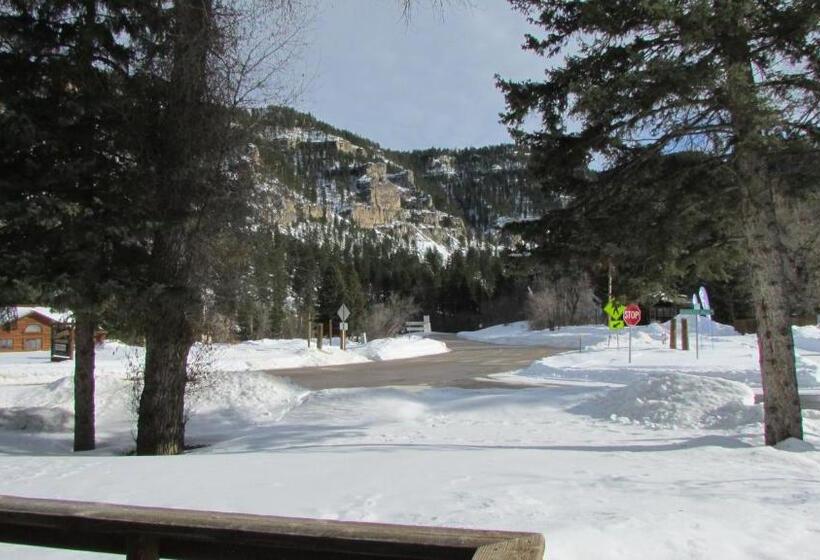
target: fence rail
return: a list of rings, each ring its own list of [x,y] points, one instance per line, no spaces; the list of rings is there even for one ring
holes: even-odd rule
[[[406,332],[411,333],[421,332],[422,333],[428,333],[432,332],[430,319],[430,315],[425,315],[422,321],[407,321],[404,326]]]
[[[400,560],[542,560],[545,540],[541,534],[344,522],[213,512],[0,496],[0,541],[18,544],[119,554],[125,554],[128,560],[185,559],[236,559],[323,560],[389,559]]]

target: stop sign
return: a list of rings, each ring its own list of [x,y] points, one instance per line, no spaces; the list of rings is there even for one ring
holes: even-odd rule
[[[641,318],[641,310],[639,306],[635,304],[629,304],[626,308],[624,312],[623,318],[625,323],[631,327],[636,326],[640,322]]]

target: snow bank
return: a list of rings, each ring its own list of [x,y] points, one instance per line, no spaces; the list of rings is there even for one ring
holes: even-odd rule
[[[449,351],[445,343],[436,340],[411,335],[406,336],[373,340],[366,345],[353,349],[354,353],[369,360],[379,361],[411,358],[423,355],[432,355],[444,353]]]
[[[755,398],[752,389],[744,384],[723,379],[715,379],[683,374],[665,373],[646,377],[621,388],[611,389],[601,396],[575,406],[572,410],[578,413],[623,423],[637,423],[650,427],[685,428],[713,428],[730,429],[762,421],[762,406],[754,404]]]
[[[305,340],[270,340],[250,341],[237,344],[216,344],[204,350],[200,345],[193,348],[189,360],[203,364],[209,373],[202,386],[193,389],[185,402],[191,418],[186,431],[193,442],[210,443],[248,432],[258,426],[276,422],[310,395],[305,389],[259,371],[355,363],[406,358],[447,352],[445,343],[416,337],[374,340],[343,353],[338,347],[308,348]],[[70,433],[73,428],[73,362],[50,362],[49,352],[0,353],[0,450],[18,447],[32,434],[38,434],[43,450],[63,452],[71,449]],[[99,449],[124,451],[133,447],[137,403],[132,378],[138,372],[144,356],[144,350],[111,340],[97,349],[95,403]]]
[[[554,330],[530,330],[526,320],[502,325],[497,325],[475,331],[460,331],[457,336],[470,340],[491,344],[522,346],[545,346],[564,349],[597,348],[619,344],[626,345],[627,335],[626,329],[615,334],[604,325],[586,325],[561,327]],[[633,328],[633,347],[638,346],[656,345],[662,340],[668,340],[669,323],[662,324],[655,323]],[[739,336],[736,330],[731,326],[711,321],[701,321],[701,334],[705,337],[723,336]],[[694,339],[694,327],[692,327],[690,336]]]
[[[471,333],[458,333],[463,337],[490,343],[517,345],[539,345],[573,350],[539,360],[512,375],[496,376],[526,382],[566,383],[596,385],[623,385],[632,383],[652,374],[670,372],[733,380],[757,388],[761,386],[757,340],[755,335],[741,335],[730,326],[711,321],[701,323],[701,335],[697,352],[694,332],[690,330],[690,351],[669,349],[669,323],[635,327],[632,331],[632,362],[628,358],[628,333],[624,331],[614,335],[604,326],[565,327],[554,331],[527,331],[525,322],[498,326]],[[794,327],[798,382],[802,391],[820,387],[820,328],[810,327]]]
[[[349,344],[350,351],[342,351],[338,346],[338,339],[334,339],[335,346],[325,345],[320,351],[313,343],[309,349],[304,339],[279,340],[265,339],[234,344],[213,344],[206,352],[205,361],[209,363],[212,369],[227,372],[253,371],[349,364],[416,357],[449,351],[444,343],[419,337],[399,337],[372,341],[365,345]],[[54,381],[73,375],[73,361],[51,362],[48,352],[18,352],[14,353],[0,353],[0,385],[27,381],[47,382]],[[131,365],[143,362],[144,350],[115,341],[109,341],[96,349],[95,373],[98,377],[111,375],[123,377],[128,370],[134,370]],[[202,352],[202,347],[196,344],[190,353],[189,362]]]
[[[282,340],[272,339],[263,339],[235,344],[220,344],[214,345],[215,360],[213,365],[218,369],[224,371],[252,371],[349,364],[367,362],[366,358],[354,352],[344,352],[337,346],[328,346],[326,343],[320,351],[314,342],[309,349],[305,339]]]
[[[595,326],[566,327],[553,331],[547,330],[530,330],[527,321],[520,321],[502,325],[497,325],[476,331],[460,331],[457,336],[470,340],[491,344],[521,346],[549,346],[555,348],[577,349],[580,344],[585,346],[605,341],[607,337],[606,329]]]

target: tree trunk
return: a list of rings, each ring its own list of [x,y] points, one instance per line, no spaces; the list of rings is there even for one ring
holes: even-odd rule
[[[150,314],[156,318],[147,328],[144,385],[139,408],[137,450],[138,455],[165,455],[182,453],[184,449],[184,394],[187,377],[187,358],[200,322],[202,307],[199,296],[197,250],[203,234],[196,231],[203,199],[207,198],[202,185],[208,180],[204,162],[213,154],[213,131],[207,93],[208,72],[207,57],[215,38],[211,23],[213,0],[174,0],[174,21],[173,48],[168,104],[163,124],[163,144],[159,150],[162,185],[157,187],[160,193],[160,222],[166,222],[155,232],[151,261],[150,278],[158,290],[150,298]]]
[[[184,396],[187,377],[187,357],[192,344],[187,316],[178,306],[180,302],[171,293],[163,297],[164,309],[158,309],[158,319],[146,338],[145,379],[139,405],[137,447],[137,455],[166,455],[179,454],[184,451]]]
[[[741,197],[741,210],[746,241],[757,327],[759,358],[764,396],[765,444],[772,445],[791,437],[803,439],[802,414],[798,391],[793,339],[788,311],[788,267],[786,249],[782,239],[776,211],[775,180],[769,170],[771,156],[779,147],[777,136],[766,133],[768,106],[757,90],[750,51],[750,23],[744,15],[742,2],[738,0],[720,0],[716,5],[723,29],[718,30],[721,50],[726,63],[726,80],[721,94],[729,112],[735,140],[732,160]]]
[[[95,332],[97,325],[96,316],[92,313],[78,313],[76,320],[75,360],[74,381],[74,451],[83,451],[95,449],[95,380],[94,376],[95,362]]]
[[[770,446],[790,437],[803,439],[802,415],[797,383],[793,336],[789,319],[789,308],[786,288],[787,280],[787,256],[781,239],[774,206],[773,186],[766,180],[765,159],[751,157],[741,153],[738,158],[737,166],[743,194],[742,207],[745,234],[749,255],[757,329],[760,365],[764,395],[765,425],[765,443]]]

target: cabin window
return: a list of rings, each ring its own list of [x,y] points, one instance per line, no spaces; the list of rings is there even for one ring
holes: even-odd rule
[[[37,324],[30,324],[25,327],[24,332],[25,333],[29,334],[34,333],[41,333],[42,329],[41,325]]]
[[[25,340],[24,345],[24,349],[27,351],[36,351],[42,349],[42,340],[38,338],[36,339],[31,339]]]
[[[13,347],[13,339],[0,339],[0,349],[12,349]]]

